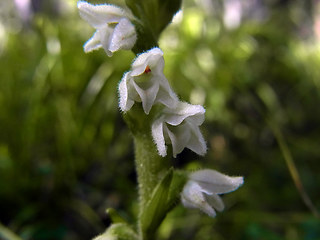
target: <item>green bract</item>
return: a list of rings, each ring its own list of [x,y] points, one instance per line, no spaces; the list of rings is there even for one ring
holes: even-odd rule
[[[123,223],[116,223],[118,224],[113,224],[102,234],[94,238],[93,240],[138,240],[140,239],[133,229],[127,224]]]

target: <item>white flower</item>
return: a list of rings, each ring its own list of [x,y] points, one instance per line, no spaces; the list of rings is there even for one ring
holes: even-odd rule
[[[222,211],[224,208],[224,204],[222,200],[218,194],[222,194],[230,192],[235,190],[243,184],[243,177],[231,177],[220,173],[214,170],[204,169],[190,174],[189,179],[186,185],[185,185],[181,194],[181,200],[184,206],[188,208],[197,208],[209,215],[209,216],[214,217],[216,214],[215,209],[218,211]]]
[[[119,92],[120,98],[119,103],[121,110],[125,112],[131,109],[135,101],[136,102],[141,102],[145,113],[148,114],[155,103],[160,103],[168,107],[175,107],[178,101],[177,97],[171,88],[163,73],[164,63],[163,52],[158,48],[154,48],[139,55],[132,64],[132,70],[124,74],[123,78],[119,84]]]
[[[84,51],[89,52],[100,48],[104,49],[108,56],[112,56],[113,52],[121,49],[130,50],[134,45],[136,41],[137,37],[136,32],[134,26],[129,19],[134,19],[133,15],[129,12],[119,7],[112,5],[107,4],[93,5],[88,3],[84,1],[79,1],[77,6],[79,10],[80,16],[96,29],[96,31],[92,37],[92,38],[87,41],[84,46]]]
[[[184,149],[185,147],[190,149],[200,155],[204,155],[207,149],[206,144],[202,135],[200,131],[199,126],[203,123],[205,110],[202,106],[198,105],[193,105],[183,102],[179,102],[175,108],[167,108],[163,109],[163,113],[152,125],[152,133],[153,139],[156,144],[158,152],[162,157],[167,155],[166,143],[172,143],[173,155],[174,157]]]

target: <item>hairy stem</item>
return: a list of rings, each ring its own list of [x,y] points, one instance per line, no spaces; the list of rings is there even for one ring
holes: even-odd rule
[[[169,163],[168,158],[163,158],[158,154],[150,133],[139,133],[134,135],[135,153],[136,170],[138,175],[139,190],[140,202],[140,208],[146,205],[154,189],[160,180],[170,167],[171,167]]]
[[[155,143],[153,141],[151,130],[152,118],[153,120],[152,111],[147,115],[144,113],[141,105],[135,104],[130,111],[126,114],[124,114],[124,118],[133,135],[134,140],[135,156],[135,162],[138,181],[139,193],[139,216],[141,215],[143,210],[147,204],[150,199],[154,190],[158,183],[171,166],[170,161],[170,154],[167,155],[167,157],[162,157],[158,154]],[[149,239],[153,239],[152,236],[147,236],[147,232],[143,232],[140,228],[140,233],[141,239],[145,240]],[[154,235],[154,232],[150,233]]]

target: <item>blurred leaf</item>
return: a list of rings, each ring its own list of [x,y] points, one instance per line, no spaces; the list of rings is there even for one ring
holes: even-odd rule
[[[1,224],[0,225],[0,238],[4,240],[22,240],[21,238],[14,233],[12,231]]]
[[[168,197],[170,188],[169,187],[171,183],[173,175],[173,169],[169,169],[165,175],[155,188],[152,194],[150,199],[147,203],[143,208],[141,215],[139,219],[141,228],[143,235],[148,236],[153,236],[156,230],[166,215],[168,207]]]
[[[110,217],[112,221],[112,223],[126,223],[125,219],[122,218],[115,209],[109,208],[106,211],[107,213]]]

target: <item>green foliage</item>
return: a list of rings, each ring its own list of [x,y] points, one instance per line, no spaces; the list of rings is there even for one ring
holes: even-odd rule
[[[140,217],[139,216],[141,230],[146,239],[153,239],[156,232],[158,228],[167,214],[175,205],[179,200],[180,195],[181,191],[187,180],[187,173],[183,173],[178,171],[173,171],[173,167],[167,171],[167,172],[163,178],[158,184],[155,188],[148,202],[144,207]]]

